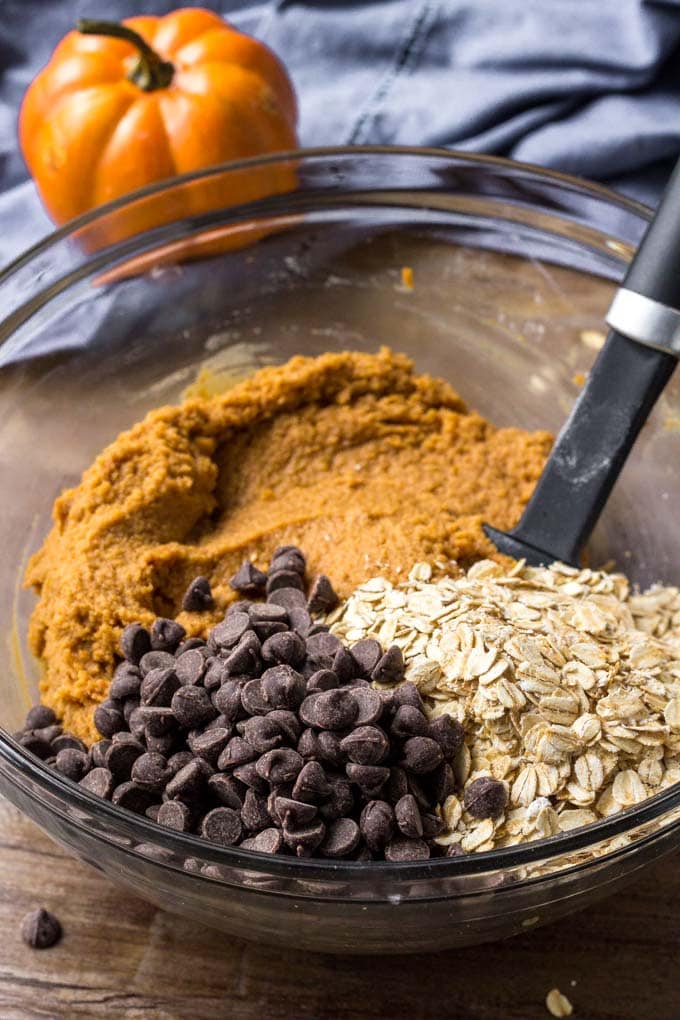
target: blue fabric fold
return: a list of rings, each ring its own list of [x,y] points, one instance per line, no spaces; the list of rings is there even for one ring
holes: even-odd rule
[[[680,147],[680,0],[596,0],[371,0],[367,2],[283,0],[255,3],[250,0],[207,0],[204,4],[268,43],[288,65],[300,99],[300,138],[304,146],[382,143],[441,145],[527,161],[605,182],[649,204],[655,204]],[[16,119],[23,91],[78,16],[103,16],[102,5],[87,0],[4,0],[0,7],[0,264],[4,264],[51,229],[20,157],[16,139]],[[120,18],[139,13],[165,13],[180,4],[163,0],[107,0],[105,17]]]

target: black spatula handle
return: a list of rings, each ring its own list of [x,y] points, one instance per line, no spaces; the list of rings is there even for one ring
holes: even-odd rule
[[[680,160],[672,174],[653,220],[648,228],[628,269],[622,287],[674,309],[680,309]]]

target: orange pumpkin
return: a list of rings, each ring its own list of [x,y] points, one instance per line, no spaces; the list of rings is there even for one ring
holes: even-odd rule
[[[134,17],[119,23],[82,21],[58,46],[47,66],[38,74],[26,93],[19,118],[20,145],[48,214],[58,225],[92,208],[152,182],[226,161],[296,148],[296,102],[292,85],[281,62],[265,45],[228,25],[217,15],[205,9],[187,7],[162,17]],[[294,188],[294,169],[263,167],[231,177],[228,195],[217,180],[198,181],[185,189],[171,211],[161,202],[139,203],[113,231],[118,238],[186,213],[200,213]]]

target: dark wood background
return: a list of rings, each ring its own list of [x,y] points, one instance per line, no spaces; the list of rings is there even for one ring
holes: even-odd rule
[[[557,985],[572,1001],[577,1020],[674,1020],[680,1016],[678,973],[680,941],[680,871],[677,858],[666,859],[625,891],[584,913],[502,943],[426,956],[373,958],[339,958],[258,946],[188,924],[118,890],[95,871],[73,859],[5,801],[0,803],[0,1020],[123,1017],[127,1020],[266,1020],[374,1020],[385,1017],[395,1020],[550,1020],[544,997]],[[19,931],[22,915],[38,904],[54,911],[63,922],[64,940],[51,950],[32,951],[21,942]]]

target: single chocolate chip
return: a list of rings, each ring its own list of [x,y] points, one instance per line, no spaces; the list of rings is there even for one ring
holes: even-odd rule
[[[297,801],[313,804],[317,804],[328,798],[332,792],[332,788],[321,765],[318,761],[310,761],[303,766],[296,778],[292,793],[293,798]]]
[[[52,709],[42,704],[37,704],[31,708],[27,714],[25,722],[24,729],[29,730],[33,730],[42,729],[49,726],[57,724],[58,720],[56,715]]]
[[[395,688],[391,694],[395,709],[402,705],[410,705],[415,708],[426,714],[425,706],[417,688],[412,682],[406,682]]]
[[[267,721],[277,725],[282,736],[282,739],[292,745],[296,745],[301,733],[301,725],[297,716],[293,711],[282,709],[276,709],[268,713],[267,717]]]
[[[42,728],[33,730],[34,735],[50,744],[52,744],[55,739],[62,735],[63,731],[61,725],[57,724],[53,724]]]
[[[112,743],[110,739],[104,739],[97,742],[90,747],[89,754],[90,762],[92,768],[101,768],[105,767],[106,759],[106,755]]]
[[[395,684],[403,680],[405,666],[402,651],[397,645],[392,645],[379,660],[371,673],[371,678],[374,682],[378,682],[384,684]]]
[[[121,636],[121,650],[123,655],[128,662],[137,665],[143,656],[151,650],[151,639],[148,630],[139,623],[134,623],[125,627]]]
[[[317,813],[317,807],[313,804],[307,803],[290,798],[275,795],[274,806],[277,822],[286,829],[297,829],[306,825],[314,819]]]
[[[135,709],[139,708],[141,702],[139,697],[135,696],[127,697],[123,704],[123,715],[126,722],[129,725],[130,718]]]
[[[165,792],[168,799],[176,799],[184,801],[190,805],[201,797],[207,786],[207,781],[212,773],[210,767],[202,760],[197,758],[185,766],[168,782]]]
[[[252,624],[267,623],[281,623],[288,626],[288,614],[285,607],[272,602],[265,603],[252,603],[249,609],[249,617]]]
[[[179,800],[165,801],[160,807],[157,814],[156,821],[160,824],[177,831],[182,832],[189,832],[192,826],[193,816],[190,807]]]
[[[193,754],[202,759],[212,766],[216,765],[222,753],[227,746],[232,736],[232,729],[228,727],[216,727],[191,732],[188,736],[187,742]]]
[[[139,785],[133,781],[127,781],[118,785],[113,791],[111,799],[113,803],[121,807],[139,814],[144,814],[146,810],[154,800],[156,795],[150,790]]]
[[[131,768],[131,778],[139,786],[154,792],[161,793],[172,778],[174,774],[165,757],[155,752],[147,752],[136,758]]]
[[[177,773],[182,768],[193,760],[194,756],[190,751],[179,751],[171,755],[167,760],[167,764],[173,775]]]
[[[62,750],[71,748],[81,751],[87,752],[87,748],[83,741],[69,733],[63,733],[52,741],[52,748],[54,753],[57,754]]]
[[[72,748],[65,748],[58,753],[56,757],[54,767],[65,776],[75,782],[79,782],[86,773],[89,767],[89,756],[85,752]]]
[[[352,725],[358,713],[358,706],[350,691],[346,689],[340,688],[315,695],[311,710],[311,717],[314,725],[320,729],[333,731],[342,730]]]
[[[369,638],[359,641],[351,647],[350,652],[355,661],[360,675],[366,678],[370,677],[383,654],[382,647],[378,641]]]
[[[464,741],[464,729],[460,722],[447,714],[443,714],[430,723],[428,735],[439,743],[445,758],[449,761],[458,753]]]
[[[174,620],[165,618],[158,618],[153,623],[150,634],[151,638],[151,647],[152,651],[161,651],[174,653],[178,646],[185,636],[186,632],[185,628]]]
[[[206,659],[201,649],[196,648],[181,652],[176,659],[174,668],[180,684],[194,686],[200,683],[206,671],[208,664]]]
[[[319,808],[320,815],[328,822],[349,815],[354,811],[355,801],[350,782],[343,777],[336,777],[329,781],[331,789],[330,795],[322,802]]]
[[[201,825],[201,834],[204,838],[223,846],[230,846],[236,844],[242,836],[242,825],[239,813],[228,807],[218,807],[209,812],[203,819]]]
[[[53,756],[52,744],[34,731],[22,732],[18,741],[21,746],[43,760],[46,760]]]
[[[145,737],[146,747],[149,752],[158,753],[167,758],[175,749],[176,739],[174,733],[169,733],[159,736],[153,735],[147,732]]]
[[[243,849],[265,853],[274,854],[278,853],[284,843],[280,832],[275,828],[268,828],[250,838],[243,840],[240,845]]]
[[[407,739],[413,736],[424,736],[429,735],[430,726],[426,717],[421,711],[410,705],[400,705],[394,715],[390,725],[390,734],[398,739]]]
[[[341,738],[337,733],[328,731],[323,731],[318,734],[317,743],[317,756],[322,763],[327,764],[339,769],[343,768],[346,761],[346,758],[340,746]]]
[[[95,767],[81,779],[79,785],[85,789],[104,799],[109,799],[113,790],[114,784],[114,780],[112,774],[107,768],[101,767]]]
[[[294,750],[290,748],[279,748],[267,752],[260,757],[256,765],[257,772],[262,778],[267,780],[273,785],[288,782],[292,782],[296,779],[304,764],[302,757]]]
[[[406,740],[403,747],[403,759],[401,763],[406,770],[419,775],[423,775],[433,771],[443,760],[443,755],[440,745],[430,737],[415,736]]]
[[[259,638],[254,632],[249,630],[244,633],[241,639],[225,660],[225,667],[230,675],[255,676],[259,674],[260,662],[260,651],[261,647]]]
[[[302,562],[303,566],[306,565],[306,558],[301,548],[295,545],[283,545],[275,548],[275,549],[272,555],[272,561],[275,560],[279,557],[288,555],[292,555],[298,558]]]
[[[215,692],[229,677],[228,671],[225,667],[224,660],[212,655],[206,662],[206,670],[202,680],[202,684],[209,693]]]
[[[316,578],[312,585],[309,595],[307,606],[309,613],[316,615],[329,612],[337,606],[339,601],[338,597],[332,586],[330,580],[326,575],[320,574]]]
[[[103,737],[110,738],[115,733],[127,727],[122,713],[114,704],[109,701],[105,701],[97,707],[94,714],[94,725]]]
[[[266,715],[273,706],[266,700],[263,689],[262,681],[259,677],[248,682],[241,688],[240,693],[241,703],[244,710],[251,715]]]
[[[242,594],[256,596],[261,594],[264,590],[267,579],[267,575],[256,567],[252,562],[246,560],[242,564],[238,571],[229,579],[229,584],[232,589]]]
[[[262,645],[262,658],[266,664],[284,664],[297,668],[305,661],[306,649],[305,643],[300,636],[293,631],[286,631],[269,637]]]
[[[243,798],[243,789],[235,778],[218,773],[215,773],[208,781],[208,787],[212,795],[223,805],[238,811],[241,810]]]
[[[325,631],[321,631],[310,635],[306,640],[306,645],[309,668],[313,670],[324,669],[332,669],[335,657],[338,651],[343,646],[337,637]]]
[[[260,796],[250,787],[246,792],[240,814],[243,827],[250,832],[256,832],[268,827],[272,824],[272,820],[267,809],[266,798]]]
[[[466,810],[474,817],[480,819],[495,818],[502,814],[508,802],[508,791],[503,782],[489,777],[481,777],[471,782],[466,786],[463,799]]]
[[[337,688],[341,686],[340,679],[334,671],[326,669],[323,669],[313,672],[307,681],[306,688],[308,694],[319,693]]]
[[[211,610],[214,606],[214,601],[209,580],[202,576],[198,576],[191,582],[184,595],[182,601],[182,610],[189,612],[202,612]]]
[[[289,620],[291,628],[300,636],[305,639],[309,636],[312,625],[312,618],[304,606],[301,607],[295,606],[288,609]],[[272,594],[272,598],[284,592],[292,591],[295,589],[282,589]]]
[[[421,816],[423,831],[423,838],[428,842],[440,835],[444,827],[443,821],[435,814],[431,812],[421,812]]]
[[[306,559],[304,554],[300,548],[296,546],[281,546],[273,553],[269,568],[270,573],[278,569],[290,569],[304,575],[306,568]]]
[[[254,716],[244,722],[243,735],[254,749],[260,753],[264,753],[280,746],[283,740],[281,731],[276,721],[272,722],[269,716]]]
[[[207,646],[207,642],[202,638],[196,636],[190,637],[181,642],[174,655],[178,658],[186,651],[197,649],[201,650],[205,658],[209,658],[211,651]]]
[[[287,611],[290,622],[294,624],[290,614],[293,610],[303,610],[309,618],[311,624],[311,618],[306,610],[306,598],[303,591],[298,588],[289,588],[285,587],[276,589],[269,594],[267,598],[267,604],[276,605],[283,608]]]
[[[147,673],[141,685],[140,692],[142,706],[166,707],[170,706],[174,694],[180,687],[180,682],[173,667],[166,669],[154,669]]]
[[[411,839],[404,837],[395,837],[385,848],[385,860],[392,862],[402,862],[428,860],[430,857],[430,850],[427,844],[421,839]]]
[[[162,805],[159,803],[154,803],[149,806],[144,813],[146,817],[155,822],[157,822],[160,809]]]
[[[358,712],[353,724],[357,727],[375,724],[381,717],[383,712],[383,702],[379,693],[369,686],[364,687],[353,687],[351,696],[358,707]]]
[[[451,794],[455,792],[456,787],[454,774],[450,765],[444,762],[425,777],[425,782],[429,798],[432,803],[441,803]]]
[[[304,592],[304,581],[302,576],[297,571],[284,569],[280,569],[268,574],[266,582],[266,591],[268,595],[279,589],[286,588],[297,588]]]
[[[242,612],[228,614],[222,622],[218,624],[210,631],[209,638],[210,645],[217,650],[233,649],[250,628],[251,624],[249,614]]]
[[[158,669],[174,669],[175,663],[175,659],[173,655],[166,651],[156,651],[152,650],[144,655],[139,662],[139,667],[143,677],[153,670]]]
[[[128,737],[126,741],[114,740],[107,752],[105,760],[106,766],[111,772],[117,783],[130,777],[131,771],[135,762],[145,751],[145,746],[130,733],[118,733],[114,737]]]
[[[382,788],[389,777],[389,769],[381,766],[348,763],[345,770],[350,781],[354,782],[367,797],[374,798],[378,797]]]
[[[291,710],[299,708],[305,698],[306,688],[304,677],[289,665],[278,665],[268,669],[262,674],[261,681],[262,696],[270,709],[278,709]]]
[[[412,794],[407,794],[396,803],[394,810],[397,825],[401,833],[408,838],[420,838],[423,834],[423,825],[419,808]]]
[[[123,700],[133,696],[139,695],[142,680],[140,671],[138,667],[129,662],[123,662],[115,670],[109,690],[110,697],[119,700]]]
[[[383,800],[370,800],[362,810],[360,818],[360,830],[369,848],[375,852],[380,852],[391,839],[395,828],[395,816],[392,807]]]
[[[207,691],[201,687],[187,686],[180,686],[173,694],[170,706],[179,726],[185,729],[192,729],[204,726],[218,715],[218,711],[214,706]]]
[[[346,754],[350,761],[365,765],[377,765],[387,756],[390,746],[389,741],[385,734],[379,727],[371,726],[362,726],[355,729],[343,739],[340,744],[341,750]]]
[[[289,846],[298,857],[309,857],[325,838],[326,827],[322,821],[314,821],[306,825],[295,828],[283,828],[283,841]]]
[[[236,767],[230,775],[241,784],[243,788],[250,788],[256,793],[261,796],[266,796],[270,791],[269,783],[258,774],[255,761],[251,761]]]
[[[361,836],[359,827],[355,821],[347,817],[334,820],[328,824],[325,837],[320,846],[320,853],[326,857],[344,857],[352,853],[358,846]]]
[[[335,654],[332,667],[333,671],[338,677],[341,683],[344,684],[351,682],[356,678],[357,670],[356,664],[348,649],[341,645]]]
[[[25,915],[21,924],[21,935],[24,942],[33,949],[44,949],[49,948],[56,944],[62,937],[62,927],[56,916],[43,908],[39,908]]]
[[[315,759],[319,757],[319,752],[318,735],[311,727],[303,730],[297,744],[297,751],[305,760],[310,759]]]
[[[237,682],[230,680],[226,680],[222,685],[212,696],[212,701],[216,709],[227,719],[232,722],[236,720],[241,709],[241,687]]]
[[[163,706],[141,706],[132,713],[130,720],[130,730],[134,733],[132,720],[134,716],[144,723],[146,736],[163,737],[176,730],[176,721],[171,708]]]
[[[253,761],[258,757],[258,753],[247,740],[239,736],[233,736],[219,756],[217,765],[220,770],[232,769],[245,763]]]

